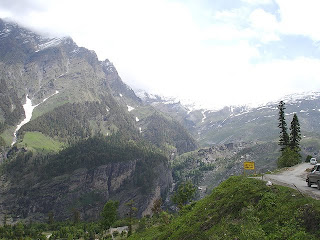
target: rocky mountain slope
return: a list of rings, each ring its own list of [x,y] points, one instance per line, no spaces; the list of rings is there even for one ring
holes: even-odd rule
[[[33,105],[40,104],[34,109],[31,121],[24,126],[18,134],[18,143],[22,141],[23,146],[24,132],[37,131],[63,142],[70,140],[91,136],[97,133],[108,135],[119,130],[128,135],[145,137],[143,136],[153,134],[153,143],[164,147],[163,140],[155,138],[152,127],[152,116],[161,117],[168,124],[179,125],[174,120],[157,113],[152,107],[143,105],[130,87],[123,83],[112,63],[107,60],[100,62],[94,52],[77,46],[70,38],[46,38],[12,23],[0,21],[0,71],[2,82],[6,88],[2,92],[1,97],[6,100],[2,104],[0,112],[0,120],[4,126],[1,136],[9,146],[12,141],[14,129],[23,119],[22,105],[26,102],[26,96],[31,99]],[[176,131],[173,135],[181,135],[186,140],[185,144],[170,142],[169,145],[178,148],[179,153],[195,149],[196,144],[190,135],[180,127],[171,127],[171,130]]]
[[[125,203],[134,199],[139,215],[148,214],[154,200],[165,194],[173,182],[167,157],[197,149],[197,143],[181,124],[171,117],[160,112],[151,106],[144,104],[126,84],[122,81],[110,60],[99,61],[95,52],[77,46],[71,38],[48,38],[12,23],[0,20],[0,79],[1,83],[0,96],[0,183],[1,187],[0,200],[0,219],[8,214],[13,222],[22,219],[44,220],[49,212],[53,212],[57,219],[66,219],[71,216],[73,207],[78,210],[84,219],[97,219],[104,203],[110,199],[119,200],[123,215]],[[19,124],[29,116],[31,121],[24,121],[24,125]],[[17,137],[15,143],[14,133]]]

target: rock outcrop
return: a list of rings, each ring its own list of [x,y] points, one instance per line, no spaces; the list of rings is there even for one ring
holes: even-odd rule
[[[122,217],[128,212],[125,203],[133,199],[135,207],[138,209],[138,216],[150,214],[150,207],[155,199],[166,193],[172,182],[171,172],[163,162],[156,165],[157,176],[153,181],[153,186],[152,190],[144,193],[133,182],[134,177],[137,173],[137,162],[139,165],[139,159],[126,162],[121,162],[108,164],[99,166],[92,169],[81,168],[74,171],[70,174],[66,174],[46,180],[42,180],[31,174],[24,176],[19,182],[6,175],[2,175],[0,179],[0,223],[6,214],[10,222],[16,222],[20,220],[46,221],[49,213],[53,213],[56,220],[61,220],[72,219],[72,215],[74,211],[78,211],[83,220],[95,220],[99,218],[101,210],[106,202],[111,199],[120,201],[119,212]]]

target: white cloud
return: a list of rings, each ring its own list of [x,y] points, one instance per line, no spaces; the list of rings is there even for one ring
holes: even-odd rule
[[[278,26],[279,24],[276,18],[273,14],[265,12],[263,9],[256,9],[250,14],[249,18],[251,25],[251,26],[256,33],[257,37],[264,43],[266,43],[272,41],[279,41],[280,39],[278,35]]]
[[[0,9],[0,14],[1,18],[12,18],[12,13],[11,15],[10,11]]]
[[[262,8],[266,5],[274,2],[270,0],[246,0],[243,6],[230,10],[212,11],[208,8],[196,8],[199,12],[194,15],[195,8],[191,9],[182,1],[150,0],[91,0],[90,2],[78,0],[48,0],[37,7],[25,7],[22,0],[18,6],[0,9],[0,17],[7,15],[29,26],[57,34],[68,34],[80,45],[96,51],[101,60],[108,58],[114,63],[124,81],[132,87],[146,88],[152,92],[192,99],[208,107],[223,106],[227,104],[240,104],[265,101],[280,97],[291,92],[300,91],[320,90],[319,72],[320,64],[319,59],[304,58],[281,60],[267,58],[269,62],[252,64],[253,60],[265,57],[255,47],[273,41],[279,41],[282,34],[302,34],[316,39],[320,38],[319,29],[316,25],[320,21],[320,17],[316,15],[316,1],[292,1],[278,0],[280,18]],[[205,15],[205,23],[195,19],[195,15]],[[36,5],[40,3],[36,2],[31,1]]]
[[[274,31],[277,27],[278,21],[277,23],[276,17],[272,14],[266,12],[262,9],[256,9],[251,13],[249,18],[251,23],[254,28],[267,30],[268,31]]]
[[[193,91],[202,93],[202,97],[199,98],[204,106],[209,107],[217,106],[221,107],[227,104],[234,104],[238,105],[250,103],[254,105],[280,99],[286,94],[311,91],[309,89],[320,90],[320,83],[319,79],[320,73],[320,60],[316,59],[302,58],[298,58],[294,60],[275,60],[267,63],[254,65],[246,64],[245,63],[236,68],[233,67],[229,69],[225,68],[219,70],[220,65],[215,67],[211,76],[211,81],[206,81],[196,86]]]
[[[320,0],[307,0],[303,1],[297,0],[275,0],[279,6],[279,10],[281,21],[281,31],[286,34],[291,34],[304,35],[309,37],[316,41],[320,41],[320,27],[319,29],[320,15],[319,13],[320,9]]]
[[[273,3],[273,0],[242,0],[242,2],[254,5],[268,5]]]

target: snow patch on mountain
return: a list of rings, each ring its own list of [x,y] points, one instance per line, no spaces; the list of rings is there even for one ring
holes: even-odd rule
[[[62,43],[62,39],[58,38],[54,38],[52,39],[43,39],[41,44],[38,45],[38,50],[36,50],[36,52],[41,51],[47,48],[52,47],[58,46],[58,45]]]
[[[128,105],[127,106],[129,112],[130,112],[135,109],[135,108]]]
[[[204,123],[206,118],[205,112],[207,111],[203,111],[201,112],[203,117],[202,119],[202,123]]]
[[[245,122],[245,123],[249,123],[259,119],[259,117],[252,119]]]
[[[56,91],[55,93],[44,99],[43,100],[42,102],[36,105],[32,105],[32,101],[27,94],[26,98],[26,102],[23,106],[25,113],[25,119],[19,124],[17,126],[14,132],[14,136],[13,141],[11,145],[12,146],[16,143],[17,139],[17,133],[20,129],[20,128],[31,120],[33,111],[36,107],[43,103],[48,99],[53,96],[59,93],[59,91]]]
[[[146,91],[139,89],[137,90],[135,90],[135,94],[142,100],[145,101],[149,99],[153,100],[160,99],[162,98],[160,96],[148,93]]]
[[[135,90],[136,95],[141,99],[146,102],[150,103],[154,105],[161,104],[181,104],[181,106],[185,108],[186,114],[189,115],[196,111],[201,111],[202,115],[205,111],[207,113],[205,114],[217,112],[227,107],[231,114],[230,117],[238,117],[249,113],[256,110],[261,111],[277,111],[279,102],[282,100],[287,104],[295,104],[300,103],[304,100],[311,100],[320,99],[320,92],[310,92],[298,93],[286,95],[280,99],[272,100],[268,102],[260,103],[252,103],[244,105],[236,105],[226,106],[223,108],[207,108],[200,104],[193,101],[189,99],[180,99],[172,97],[166,97],[148,93],[142,90]],[[204,116],[201,121],[202,122],[206,121],[205,120]]]

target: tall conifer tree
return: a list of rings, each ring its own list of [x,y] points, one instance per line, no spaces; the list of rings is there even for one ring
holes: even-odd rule
[[[281,151],[284,151],[285,148],[289,146],[289,136],[287,132],[287,125],[285,119],[285,115],[284,110],[286,109],[285,107],[285,103],[282,101],[281,100],[278,106],[279,112],[279,119],[278,117],[279,122],[278,126],[280,129],[280,135],[279,144],[281,148]]]
[[[294,114],[293,119],[291,123],[290,132],[290,145],[291,149],[298,153],[300,150],[300,143],[301,137],[300,124],[298,118],[296,114]]]

